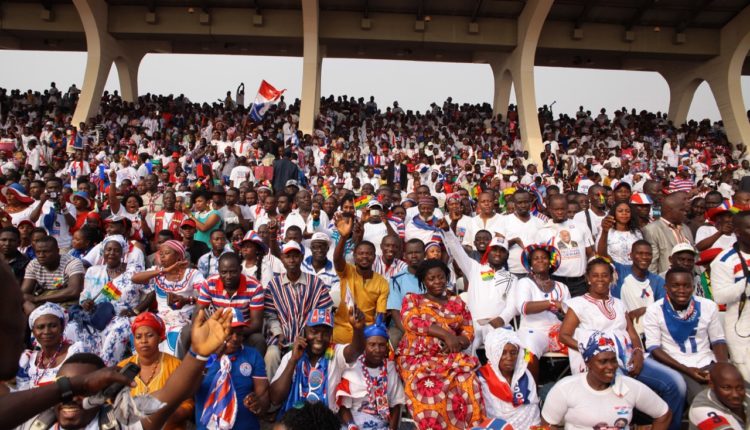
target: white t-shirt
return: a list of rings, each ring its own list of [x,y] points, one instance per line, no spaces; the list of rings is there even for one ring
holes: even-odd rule
[[[714,343],[725,341],[724,331],[719,318],[718,307],[713,301],[700,297],[695,297],[696,302],[700,304],[701,308],[695,335],[690,337],[684,344],[685,351],[684,353],[671,335],[666,324],[662,307],[665,299],[660,299],[648,307],[644,318],[644,326],[646,338],[646,347],[648,351],[659,347],[674,359],[687,366],[701,368],[717,360],[710,346]]]
[[[472,229],[473,217],[463,216],[456,222],[456,229],[455,233],[458,238],[463,242],[466,236],[470,231]],[[449,215],[445,215],[450,225],[452,221]],[[471,244],[467,244],[474,248],[473,243],[474,238],[473,236]]]
[[[553,274],[557,276],[568,277],[579,277],[585,274],[587,262],[586,248],[593,245],[593,239],[587,227],[573,220],[567,220],[561,223],[548,222],[543,228],[538,231],[536,238],[536,243],[550,243],[559,249],[561,256],[561,265]]]
[[[518,218],[515,214],[504,216],[500,224],[498,233],[504,237],[509,242],[513,239],[520,238],[525,247],[535,242],[535,237],[538,230],[545,224],[538,218],[531,215],[528,221],[524,222]],[[510,247],[508,261],[508,265],[510,273],[527,273],[521,262],[521,256],[523,248],[515,244]]]
[[[602,221],[607,214],[600,216],[596,214],[590,209],[586,210],[590,214],[591,226],[590,231],[591,237],[599,237],[601,230],[601,225]],[[581,211],[574,216],[573,220],[588,228],[588,224],[585,211]]]
[[[639,280],[632,273],[624,278],[620,292],[620,296],[628,312],[634,311],[643,307],[647,307],[654,303],[654,292],[649,281],[648,277],[643,280]],[[640,336],[644,331],[644,316],[633,321],[635,329]]]
[[[51,229],[48,229],[48,234],[57,240],[59,248],[70,248],[72,240],[72,235],[69,228],[73,225],[68,225],[63,214],[57,212],[56,216]],[[42,208],[40,216],[36,223],[38,227],[46,227],[44,223],[45,216],[51,212],[54,204],[54,202],[47,200]],[[70,203],[65,203],[70,214],[75,220],[77,213],[74,205]]]
[[[474,241],[476,233],[481,230],[485,230],[489,231],[492,237],[501,229],[501,225],[505,217],[500,214],[495,214],[485,222],[479,215],[469,218],[469,227],[463,236],[462,244],[469,246],[473,249],[475,249],[474,245]]]
[[[725,234],[715,241],[711,248],[719,248],[724,249],[731,248],[736,241],[736,237],[734,233],[728,235]],[[712,225],[705,225],[698,228],[696,232],[695,241],[696,244],[700,242],[719,231]]]
[[[335,397],[335,391],[341,379],[343,373],[349,365],[346,361],[344,354],[344,350],[347,345],[338,344],[334,346],[334,352],[332,360],[328,365],[327,374],[327,394],[329,407],[332,411],[337,412],[338,408]],[[293,351],[288,351],[282,358],[278,369],[271,382],[272,383],[279,379],[288,365]],[[290,389],[298,389],[298,387],[291,386]]]
[[[644,384],[632,378],[625,376],[618,376],[621,380],[621,396],[615,393],[615,388],[611,386],[601,391],[594,390],[586,380],[586,373],[566,377],[557,383],[548,394],[542,410],[542,416],[546,422],[554,425],[565,423],[565,430],[588,430],[602,428],[630,429],[634,408],[656,419],[668,412],[668,405],[655,393]]]
[[[382,251],[380,246],[383,238],[388,234],[387,227],[382,223],[372,223],[368,222],[364,224],[364,229],[363,240],[367,241],[372,242],[375,246],[376,255],[382,255]]]
[[[543,293],[537,285],[530,278],[523,278],[518,281],[516,286],[511,293],[512,301],[518,312],[522,315],[519,330],[528,328],[544,330],[548,330],[552,325],[560,323],[556,315],[551,312],[547,311],[531,314],[526,314],[525,309],[526,302],[557,300],[556,301],[564,302],[571,298],[569,291],[566,285],[560,282],[554,281],[554,288],[548,293]]]
[[[577,189],[577,192],[583,194],[588,194],[588,189],[592,186],[596,184],[591,180],[587,178],[584,178],[579,181]]]

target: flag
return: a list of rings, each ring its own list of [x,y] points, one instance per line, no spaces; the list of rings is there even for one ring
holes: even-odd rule
[[[260,86],[254,102],[250,109],[250,117],[255,121],[261,121],[266,111],[270,108],[271,104],[277,101],[286,90],[287,89],[278,90],[264,80],[263,79]]]
[[[106,298],[111,301],[118,301],[122,295],[119,289],[114,285],[112,281],[110,281],[102,288],[101,293]]]
[[[356,210],[360,210],[366,207],[368,203],[372,200],[372,196],[370,195],[365,195],[367,196],[362,196],[355,199],[354,201],[354,205]]]
[[[215,376],[211,384],[211,388],[199,422],[211,430],[230,430],[234,426],[237,414],[238,402],[235,390],[230,375],[232,364],[230,359],[227,355],[223,355],[220,360],[220,369]]]
[[[481,193],[481,189],[479,185],[477,184],[476,184],[472,186],[470,190],[470,196],[473,200],[477,200],[478,199],[478,195]]]
[[[329,182],[325,182],[321,188],[320,191],[321,195],[326,199],[327,199],[333,194],[332,189]]]

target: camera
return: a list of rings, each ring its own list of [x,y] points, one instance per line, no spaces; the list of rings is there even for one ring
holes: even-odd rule
[[[50,192],[49,195],[50,199],[57,200],[59,196],[59,193],[57,192]]]

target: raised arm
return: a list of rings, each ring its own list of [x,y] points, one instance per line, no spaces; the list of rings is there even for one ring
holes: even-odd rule
[[[336,227],[339,233],[339,240],[335,247],[333,259],[334,267],[337,272],[344,272],[346,266],[345,255],[346,242],[351,236],[354,221],[353,217],[345,217],[341,216],[336,222]]]
[[[449,255],[462,271],[464,275],[468,277],[472,270],[473,265],[477,263],[474,260],[470,258],[461,244],[458,238],[449,227],[446,218],[438,221],[438,227],[443,230],[444,244]]]

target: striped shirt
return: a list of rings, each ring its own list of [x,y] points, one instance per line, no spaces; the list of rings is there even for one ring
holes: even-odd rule
[[[693,181],[686,179],[675,179],[670,182],[668,189],[670,193],[682,191],[688,192],[692,190],[694,186]]]
[[[71,276],[79,274],[83,276],[86,273],[84,267],[80,260],[67,254],[62,254],[60,258],[58,267],[54,270],[50,271],[41,264],[38,259],[32,260],[27,267],[24,278],[36,281],[40,289],[47,291],[56,291],[67,287]]]
[[[269,323],[270,338],[269,343],[277,343],[279,335],[284,335],[283,347],[291,345],[302,332],[305,322],[310,312],[315,309],[328,308],[332,307],[332,301],[329,293],[329,289],[319,277],[303,272],[298,280],[292,281],[284,274],[274,276],[265,289],[264,294],[265,316]]]
[[[317,276],[329,289],[329,293],[331,296],[334,303],[333,307],[338,307],[337,299],[340,294],[340,280],[335,270],[333,263],[329,260],[327,260],[325,266],[319,271],[314,268],[312,262],[312,256],[309,256],[303,260],[301,268],[302,272]]]
[[[408,269],[408,265],[403,261],[399,259],[395,258],[394,259],[390,266],[387,265],[382,256],[376,256],[373,266],[373,271],[383,276],[386,280],[390,280],[394,276]]]
[[[246,318],[249,318],[249,310],[264,310],[264,304],[263,289],[259,282],[253,278],[249,278],[244,275],[240,275],[240,282],[237,290],[232,296],[225,290],[221,278],[217,275],[208,278],[205,284],[200,288],[197,303],[202,306],[215,309],[220,308],[241,308]]]

